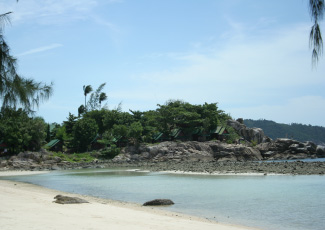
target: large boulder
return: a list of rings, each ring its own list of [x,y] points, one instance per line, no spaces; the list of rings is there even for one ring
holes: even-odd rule
[[[262,143],[256,146],[256,147],[261,153],[264,159],[269,160],[275,160],[280,159],[284,160],[289,159],[297,159],[312,158],[319,157],[317,154],[317,146],[312,142],[300,142],[292,139],[284,138],[279,138],[274,141],[267,143]],[[320,152],[321,154],[321,150],[319,150]]]
[[[60,204],[76,204],[85,203],[89,203],[89,202],[83,199],[76,197],[72,197],[66,196],[58,195],[53,198],[56,199],[54,202]]]
[[[17,159],[18,158],[22,160],[32,160],[38,163],[41,161],[41,153],[37,152],[33,152],[25,151],[26,152],[21,152],[17,155]]]
[[[227,120],[227,125],[235,129],[235,131],[247,141],[252,142],[256,142],[257,144],[265,142],[271,141],[271,139],[265,135],[263,130],[260,128],[249,128],[240,121],[231,120]]]
[[[316,153],[318,157],[325,157],[325,146],[319,145],[318,145],[316,149]]]
[[[259,150],[255,148],[250,147],[243,145],[228,144],[222,143],[217,143],[219,144],[210,145],[210,146],[213,150],[213,154],[216,160],[219,161],[243,161],[262,160],[263,158]]]
[[[175,203],[172,200],[168,199],[154,199],[156,200],[152,200],[144,203],[143,206],[161,206],[172,205]]]

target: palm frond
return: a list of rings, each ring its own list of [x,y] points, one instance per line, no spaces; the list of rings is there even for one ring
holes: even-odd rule
[[[311,31],[309,37],[309,45],[312,50],[312,63],[314,66],[318,63],[319,57],[320,56],[322,55],[323,51],[323,42],[321,34],[321,32],[319,24],[319,20],[323,19],[325,7],[324,0],[310,0],[309,3],[309,9],[311,17],[314,23],[314,24],[311,29]]]

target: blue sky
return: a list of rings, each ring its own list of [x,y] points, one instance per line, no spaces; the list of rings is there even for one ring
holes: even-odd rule
[[[12,54],[18,58],[19,72],[22,76],[48,83],[54,82],[54,93],[50,100],[41,105],[37,114],[47,121],[60,123],[68,117],[69,111],[77,116],[77,109],[84,101],[82,86],[90,84],[95,88],[106,81],[105,91],[108,96],[107,107],[114,110],[121,101],[124,112],[130,109],[144,111],[157,108],[156,104],[162,104],[171,99],[179,99],[195,104],[218,102],[220,108],[235,118],[267,119],[282,123],[299,123],[325,126],[325,59],[321,58],[316,70],[312,68],[308,37],[312,23],[308,11],[308,0],[117,0],[22,0],[18,3],[14,0],[0,0],[1,12],[13,11],[11,18],[12,24],[5,29],[5,36],[10,46]],[[322,23],[321,27],[325,35],[325,29]]]

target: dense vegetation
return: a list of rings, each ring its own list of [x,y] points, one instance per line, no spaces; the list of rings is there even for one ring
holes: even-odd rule
[[[265,134],[273,139],[280,138],[290,138],[295,139],[302,142],[307,141],[311,141],[317,144],[325,144],[325,127],[317,126],[306,125],[294,123],[290,124],[280,124],[273,121],[265,120],[262,119],[258,120],[254,120],[248,119],[244,120],[244,124],[248,127],[257,127],[263,129]]]
[[[15,110],[16,109],[4,108],[0,113],[0,141],[6,144],[6,148],[10,153],[15,153],[26,150],[31,150],[35,151],[39,150],[44,143],[46,136],[46,124],[42,118],[38,117],[34,118],[30,118],[27,112],[21,109]]]
[[[193,133],[210,134],[210,131],[221,125],[225,125],[227,120],[231,117],[218,108],[217,103],[206,103],[202,105],[193,105],[189,103],[178,100],[171,100],[162,105],[157,105],[157,109],[143,112],[139,111],[132,111],[126,112],[122,111],[120,107],[112,110],[105,108],[86,106],[82,114],[76,116],[70,113],[66,120],[61,124],[46,124],[42,118],[30,118],[27,112],[21,109],[17,110],[12,108],[3,109],[0,113],[0,138],[8,147],[9,152],[14,153],[25,150],[37,150],[46,143],[51,140],[56,139],[60,141],[62,147],[57,151],[84,152],[96,148],[95,145],[99,148],[104,148],[104,153],[111,157],[119,153],[118,147],[128,145],[132,145],[137,146],[141,143],[152,143],[157,134],[163,134],[166,139],[173,140],[172,136],[175,134],[175,130],[182,130],[183,136],[189,141]],[[229,139],[237,138],[235,133],[231,128],[230,131]],[[98,104],[99,97],[92,102]]]

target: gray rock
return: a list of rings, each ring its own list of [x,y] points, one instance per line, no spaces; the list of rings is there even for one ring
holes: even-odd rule
[[[227,123],[228,126],[230,126],[235,129],[236,132],[246,140],[250,142],[255,141],[257,144],[265,142],[270,141],[270,138],[265,135],[263,130],[259,128],[249,128],[247,127],[242,123],[238,121],[232,120],[228,120]]]
[[[61,170],[61,168],[57,165],[55,164],[51,166],[51,170]]]
[[[66,196],[58,195],[53,198],[57,200],[53,201],[56,203],[63,204],[76,204],[85,203],[89,203],[89,202],[83,199],[76,197],[72,197]]]
[[[37,152],[31,152],[25,151],[27,152],[22,152],[17,155],[17,158],[22,159],[27,159],[32,160],[36,162],[40,162],[41,160],[41,153]]]
[[[175,203],[169,199],[154,199],[156,200],[152,200],[144,203],[143,206],[159,206],[172,205]]]
[[[325,146],[318,145],[316,149],[316,153],[318,157],[325,157]]]

